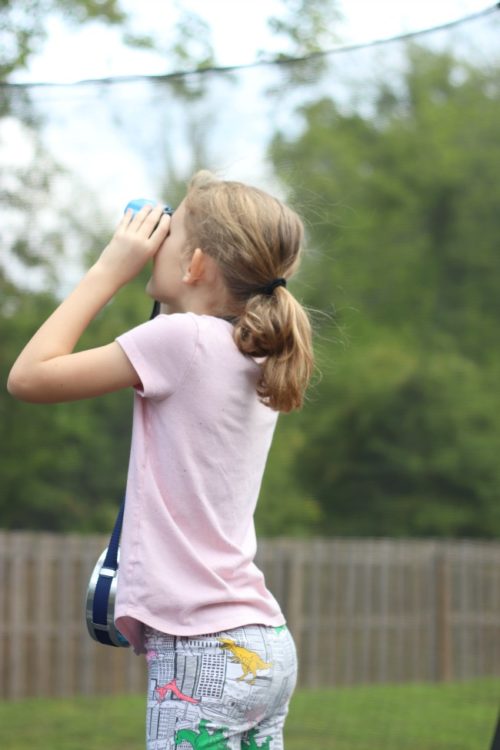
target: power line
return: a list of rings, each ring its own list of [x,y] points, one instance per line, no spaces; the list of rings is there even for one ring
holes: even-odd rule
[[[392,36],[359,43],[342,45],[326,50],[315,51],[302,56],[290,56],[256,60],[249,63],[221,66],[209,66],[188,70],[184,70],[163,74],[137,74],[86,79],[73,82],[14,82],[0,81],[0,88],[25,89],[47,87],[70,87],[86,85],[102,85],[150,80],[161,82],[180,79],[214,73],[228,73],[246,69],[270,66],[282,66],[305,62],[335,55],[374,47],[400,41],[405,41],[433,33],[457,27],[493,13],[500,9],[500,1],[494,5],[451,21],[423,29]]]

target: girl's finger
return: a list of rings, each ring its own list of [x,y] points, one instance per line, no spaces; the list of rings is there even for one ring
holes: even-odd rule
[[[164,211],[162,206],[161,215],[153,231],[156,232],[160,229],[162,233],[167,232],[171,220],[171,216]]]
[[[140,210],[136,211],[132,208],[128,208],[124,214],[124,218],[129,218],[126,222],[126,226],[131,228],[134,231],[139,231],[142,225],[149,214],[154,207],[146,203]]]
[[[135,227],[136,231],[141,232],[143,229],[147,236],[149,237],[160,220],[163,210],[162,206],[158,205],[154,207],[150,205],[145,207],[138,212],[135,218],[138,224]]]
[[[148,215],[141,226],[145,236],[149,239],[154,238],[156,240],[165,232],[166,228],[165,224],[162,221],[164,215],[163,205],[158,205]],[[157,231],[160,227],[160,232]]]
[[[135,213],[132,209],[128,208],[124,213],[118,225],[118,228],[123,228],[129,225],[134,217]]]
[[[135,211],[131,208],[127,208],[122,217],[118,225],[118,229],[126,229],[129,227],[135,231],[139,229],[148,213],[151,207],[146,206],[139,211],[140,212]],[[149,209],[144,212],[144,208]]]

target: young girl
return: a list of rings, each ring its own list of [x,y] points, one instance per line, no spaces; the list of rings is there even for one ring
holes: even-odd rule
[[[126,212],[108,246],[69,296],[35,334],[13,366],[8,383],[10,394],[30,402],[60,402],[92,397],[131,386],[135,389],[133,430],[121,546],[121,558],[115,615],[117,626],[138,653],[146,653],[148,672],[147,750],[205,747],[215,750],[281,749],[283,725],[296,679],[296,651],[279,607],[254,562],[256,543],[253,516],[278,413],[300,408],[312,368],[311,330],[306,313],[287,288],[287,281],[298,267],[303,228],[297,215],[271,195],[237,182],[220,181],[204,170],[193,177],[186,197],[171,218],[159,206]],[[162,314],[124,334],[106,346],[74,353],[74,348],[89,323],[118,290],[138,274],[151,258],[154,266],[146,291],[162,304]]]

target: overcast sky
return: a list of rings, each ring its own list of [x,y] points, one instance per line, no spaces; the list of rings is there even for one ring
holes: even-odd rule
[[[36,81],[69,82],[89,78],[135,74],[161,74],[172,70],[160,55],[126,49],[121,42],[117,30],[91,25],[80,30],[63,26],[61,22],[52,20],[49,25],[50,37],[43,51],[32,60],[29,70],[16,73],[16,81]],[[495,5],[487,0],[369,0],[339,0],[339,8],[344,20],[336,25],[338,36],[343,44],[366,42],[439,25]],[[184,7],[191,9],[207,20],[211,28],[217,63],[221,65],[245,64],[255,60],[258,49],[274,52],[273,39],[266,25],[266,18],[283,8],[277,0],[190,0],[183,3]],[[123,4],[134,17],[133,29],[139,33],[161,28],[167,34],[175,19],[175,4],[169,0],[125,0]]]

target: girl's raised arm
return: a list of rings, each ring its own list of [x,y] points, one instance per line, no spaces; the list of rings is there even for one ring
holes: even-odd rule
[[[38,330],[22,351],[13,366],[8,379],[7,388],[12,395],[24,401],[43,403],[77,400],[102,394],[140,383],[137,374],[119,345],[115,342],[102,347],[74,353],[74,348],[88,325],[119,289],[138,274],[149,259],[153,257],[168,234],[170,218],[160,207],[146,206],[134,216],[129,210],[123,217],[112,239],[99,258],[72,292]]]

